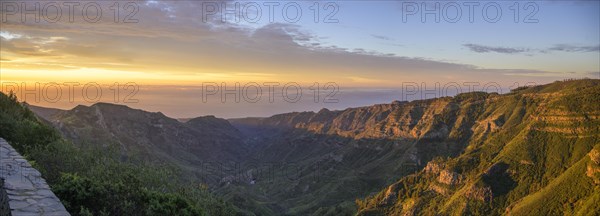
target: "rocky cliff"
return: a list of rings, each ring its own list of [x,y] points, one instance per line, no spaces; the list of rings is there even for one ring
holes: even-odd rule
[[[360,215],[448,215],[452,214],[519,215],[551,215],[574,214],[592,215],[600,213],[600,209],[594,204],[600,202],[600,192],[597,182],[597,150],[600,146],[600,80],[577,80],[573,81],[556,82],[546,85],[522,88],[505,95],[489,95],[474,103],[479,103],[478,108],[457,116],[456,119],[466,119],[462,133],[457,133],[457,140],[463,140],[463,146],[457,155],[449,154],[431,161],[422,171],[402,178],[376,194],[358,202]],[[436,134],[455,134],[456,123],[453,127],[445,122],[441,128],[449,128]],[[463,103],[457,107],[470,106]],[[389,194],[398,194],[391,198]]]
[[[471,213],[502,214],[523,198],[542,189],[589,153],[598,141],[600,117],[599,80],[579,80],[552,83],[540,86],[521,88],[504,95],[477,92],[461,94],[457,96],[410,102],[399,102],[335,111],[324,109],[318,112],[301,112],[282,114],[266,118],[231,119],[232,123],[253,140],[258,149],[254,156],[264,161],[285,161],[296,162],[310,168],[310,164],[320,164],[325,171],[321,173],[333,179],[325,184],[303,179],[291,185],[279,184],[264,185],[266,191],[291,191],[292,195],[273,193],[277,200],[283,200],[283,208],[290,208],[305,200],[313,200],[305,209],[321,208],[317,213],[335,212],[340,206],[328,200],[316,198],[321,190],[338,200],[350,200],[352,196],[358,197],[365,196],[386,184],[391,185],[372,197],[359,203],[359,214],[434,214]],[[589,187],[580,196],[589,197],[596,190]],[[307,168],[305,174],[315,174],[314,170]],[[288,213],[307,213],[296,207],[297,212]],[[589,173],[596,173],[592,166]]]

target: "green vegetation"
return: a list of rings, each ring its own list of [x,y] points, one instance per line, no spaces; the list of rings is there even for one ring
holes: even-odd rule
[[[203,187],[179,180],[179,172],[176,168],[162,164],[152,164],[140,159],[134,155],[121,155],[113,145],[101,146],[76,146],[69,142],[64,140],[56,130],[39,119],[24,105],[18,102],[14,94],[6,95],[0,92],[0,137],[5,138],[12,146],[29,160],[35,168],[40,171],[55,193],[61,200],[69,212],[73,215],[235,215],[236,211],[234,207],[215,197]]]
[[[332,111],[281,114],[269,118],[238,121],[250,135],[243,135],[224,120],[213,117],[185,123],[180,123],[163,115],[109,104],[82,107],[60,113],[52,122],[60,125],[61,133],[76,144],[65,141],[55,130],[43,123],[12,96],[2,96],[0,103],[0,136],[6,138],[40,170],[69,210],[76,215],[317,215],[503,215],[599,215],[600,185],[600,80],[575,80],[521,88],[503,95],[474,92],[443,98]],[[228,179],[215,175],[212,190],[237,207],[231,206],[206,191],[207,186],[189,182],[196,177],[197,161],[224,157],[219,152],[228,154],[225,158],[238,159],[247,154],[251,156],[239,160],[268,164],[275,161],[295,164],[302,169],[292,182],[283,170],[270,167],[274,175],[260,175],[256,168],[256,181]],[[251,146],[250,151],[227,152],[240,146]],[[195,144],[210,144],[203,149]]]
[[[585,79],[559,82],[546,85],[519,88],[506,95],[492,95],[487,98],[479,94],[465,94],[457,96],[454,100],[464,100],[468,98],[483,99],[482,110],[472,109],[469,115],[478,122],[485,122],[488,129],[494,126],[494,130],[471,129],[473,136],[463,133],[459,137],[467,136],[468,144],[462,153],[455,157],[438,158],[431,160],[430,164],[437,164],[440,169],[455,173],[462,180],[453,186],[442,182],[440,171],[422,171],[414,175],[406,176],[377,194],[366,199],[355,201],[359,207],[359,215],[398,215],[416,213],[422,215],[600,215],[600,209],[597,204],[600,198],[600,168],[598,164],[600,158],[600,81]]]

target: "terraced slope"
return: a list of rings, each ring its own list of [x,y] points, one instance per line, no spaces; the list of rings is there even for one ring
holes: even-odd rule
[[[359,215],[414,215],[418,214],[451,215],[461,214],[512,215],[598,215],[600,211],[598,206],[600,195],[599,181],[600,119],[600,86],[598,80],[580,80],[576,81],[557,82],[546,85],[519,89],[509,94],[489,97],[482,101],[482,110],[468,114],[477,122],[470,129],[472,133],[463,151],[456,157],[441,157],[430,161],[424,169],[417,173],[403,178],[387,187],[377,194],[359,202]]]

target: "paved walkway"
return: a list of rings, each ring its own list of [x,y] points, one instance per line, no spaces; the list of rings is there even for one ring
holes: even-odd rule
[[[7,195],[12,216],[26,216],[37,215],[60,216],[66,216],[70,215],[60,201],[50,189],[46,182],[38,171],[31,167],[31,165],[3,139],[0,137],[0,178],[4,179],[4,189]]]

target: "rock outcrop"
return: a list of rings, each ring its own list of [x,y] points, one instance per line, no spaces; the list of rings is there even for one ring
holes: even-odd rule
[[[440,163],[432,161],[429,161],[424,169],[426,173],[428,173],[439,174],[443,167],[444,166]]]
[[[591,163],[587,165],[586,171],[586,175],[591,178],[596,185],[600,184],[600,151],[596,150],[597,149],[592,149],[590,153],[587,155],[591,158]]]
[[[595,149],[594,149],[588,154],[590,158],[596,165],[600,165],[600,151]]]
[[[493,196],[493,194],[491,188],[487,186],[483,187],[473,186],[467,190],[466,195],[468,198],[477,200],[482,201],[488,202],[492,200]]]
[[[448,185],[456,185],[460,183],[461,179],[461,175],[455,172],[450,171],[446,170],[442,170],[438,178],[438,182]]]
[[[397,191],[396,193],[397,187],[394,185],[390,186],[389,186],[385,194],[384,199],[383,199],[381,204],[387,205],[391,205],[392,204],[396,201],[397,197]]]

